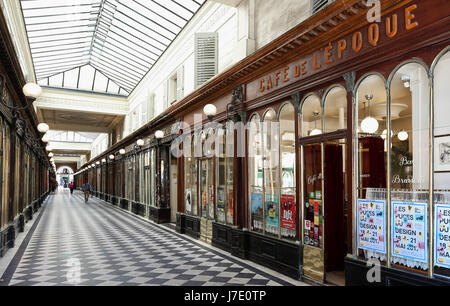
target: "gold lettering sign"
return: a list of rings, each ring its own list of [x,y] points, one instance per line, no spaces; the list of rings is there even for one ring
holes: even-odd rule
[[[416,16],[418,5],[412,4],[403,9],[402,13],[392,13],[383,17],[381,23],[372,23],[365,27],[335,41],[331,41],[325,46],[308,55],[294,63],[279,69],[264,77],[258,80],[258,95],[263,94],[301,78],[335,65],[344,60],[356,55],[362,51],[372,47],[378,47],[383,39],[388,40],[394,39],[401,30],[406,31],[411,31],[419,26]],[[400,18],[404,18],[404,22],[401,25],[399,22]]]

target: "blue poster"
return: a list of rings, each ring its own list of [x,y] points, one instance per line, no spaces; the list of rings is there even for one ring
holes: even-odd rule
[[[391,244],[392,252],[392,256],[413,260],[425,263],[427,263],[428,258],[427,245],[427,203],[422,203],[404,202],[392,201],[392,239]]]
[[[278,215],[278,199],[277,195],[266,195],[266,226],[276,228],[277,231],[278,229],[279,220]]]
[[[357,223],[358,237],[357,235],[358,243],[358,248],[382,253],[386,253],[385,229],[386,225],[386,217],[385,213],[386,201],[382,200],[372,200],[358,199],[358,219]]]
[[[450,268],[450,204],[437,204],[435,207],[435,230],[434,253],[434,259],[435,265],[441,267]]]
[[[262,223],[263,219],[263,195],[260,193],[252,193],[251,196],[251,213],[252,227],[255,229],[262,229],[263,227]]]

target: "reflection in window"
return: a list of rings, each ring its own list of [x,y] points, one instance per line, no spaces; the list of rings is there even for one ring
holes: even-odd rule
[[[390,150],[391,158],[391,195],[393,214],[392,263],[423,270],[428,270],[427,251],[428,238],[426,233],[427,229],[427,217],[429,192],[429,91],[427,71],[420,65],[415,63],[402,66],[395,74],[391,82],[391,106],[392,146]],[[408,202],[406,210],[414,210],[415,220],[411,222],[402,222],[402,210]],[[403,234],[405,229],[416,231],[417,235],[409,237]]]
[[[217,221],[222,223],[233,224],[234,199],[233,184],[234,141],[234,127],[231,121],[229,122],[226,127],[217,130],[217,140],[215,149],[218,154],[216,160],[216,183],[217,187],[216,210]]]
[[[259,232],[263,232],[263,179],[262,156],[261,122],[259,115],[255,115],[250,119],[248,135],[248,150],[249,154],[248,158],[249,168],[249,182],[250,204],[250,216],[251,230]]]
[[[379,219],[382,223],[386,213],[386,193],[387,155],[386,151],[387,145],[387,96],[385,86],[385,82],[379,75],[369,75],[360,84],[357,91],[357,108],[356,110],[358,119],[357,123],[358,127],[358,162],[357,187],[357,197],[362,200],[381,201],[375,203],[383,212]],[[360,242],[358,246],[359,250],[359,255],[367,259],[371,257],[377,258],[381,260],[386,260],[385,239],[385,231],[379,231],[376,243],[367,243],[368,236],[362,225],[357,236],[367,237]],[[371,128],[370,117],[377,121],[372,130],[366,130]],[[366,209],[364,206],[367,202],[361,201],[361,211]],[[370,123],[361,127],[362,122]],[[371,211],[369,206],[366,211]],[[385,228],[386,224],[380,224]],[[364,222],[359,219],[358,222]]]
[[[273,110],[269,110],[264,116],[263,133],[264,171],[264,175],[265,207],[264,211],[265,215],[265,231],[266,233],[278,236],[279,218],[279,181],[278,177],[279,161],[279,127],[276,121],[276,114]]]
[[[450,78],[450,52],[446,52],[438,61],[434,71],[434,155],[434,214],[436,233],[437,240],[434,252],[434,273],[444,275],[450,278],[450,242],[445,239],[448,234],[450,214],[450,120],[447,118],[450,113],[450,105],[447,100],[450,95],[450,87],[448,81]]]
[[[320,100],[316,95],[310,95],[304,100],[302,108],[302,119],[301,128],[303,137],[317,135],[322,133],[322,109],[321,105]]]
[[[295,177],[296,173],[295,166],[296,149],[295,142],[295,110],[292,104],[286,104],[282,109],[280,113],[280,143],[281,165],[281,207],[280,211],[281,227],[281,236],[286,238],[295,239],[296,235],[296,191],[296,181]]]
[[[347,92],[343,87],[337,86],[330,90],[327,94],[324,106],[324,129],[325,133],[333,132],[339,130],[345,129],[347,120]]]

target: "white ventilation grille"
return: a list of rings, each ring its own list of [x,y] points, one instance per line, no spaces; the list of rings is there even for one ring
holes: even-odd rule
[[[328,4],[333,2],[335,0],[311,0],[311,8],[312,14],[314,14],[321,10],[324,7]]]
[[[218,65],[217,60],[218,56],[218,33],[196,33],[195,38],[195,83],[196,87],[200,86],[213,77],[217,74],[218,70]]]

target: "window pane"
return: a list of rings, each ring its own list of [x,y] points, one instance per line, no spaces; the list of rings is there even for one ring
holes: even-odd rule
[[[428,270],[428,237],[427,228],[428,224],[429,174],[429,95],[428,76],[426,70],[418,64],[407,64],[399,69],[392,80],[391,87],[392,102],[390,106],[391,110],[392,137],[391,160],[391,174],[392,224],[392,263],[422,270]],[[403,222],[408,217],[413,221]]]
[[[286,238],[295,239],[296,235],[296,191],[296,182],[295,159],[296,155],[295,136],[295,110],[292,104],[287,104],[282,109],[280,113],[280,135],[281,173],[281,211],[281,236]]]
[[[249,168],[249,182],[250,204],[250,211],[251,209],[250,218],[251,228],[253,231],[262,232],[263,230],[263,159],[261,126],[260,117],[256,115],[251,118],[248,134],[249,139],[248,146],[249,158],[248,156]]]

